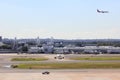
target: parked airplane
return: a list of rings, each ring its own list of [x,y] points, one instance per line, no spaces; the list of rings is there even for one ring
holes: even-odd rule
[[[110,13],[107,11],[100,11],[98,8],[97,11],[99,13]]]

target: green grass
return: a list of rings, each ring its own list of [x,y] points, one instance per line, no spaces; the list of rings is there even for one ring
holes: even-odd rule
[[[11,61],[41,61],[48,60],[48,58],[12,58]]]
[[[110,60],[120,60],[120,57],[74,57],[69,59],[76,60],[90,60],[97,61]]]
[[[90,63],[86,62],[87,63],[80,62],[82,63],[47,63],[33,64],[23,64],[13,65],[11,66],[15,68],[26,69],[98,69],[100,68],[104,69],[119,68],[120,70],[120,62],[109,63],[105,62],[107,63],[99,63],[101,62],[97,63],[89,62]]]

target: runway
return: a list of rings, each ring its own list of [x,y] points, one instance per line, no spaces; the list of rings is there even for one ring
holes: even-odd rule
[[[10,65],[17,64],[28,63],[26,64],[33,63],[81,63],[79,62],[86,63],[92,62],[95,63],[99,63],[97,62],[105,63],[110,62],[108,63],[120,62],[120,60],[114,60],[116,61],[112,60],[114,61],[109,60],[103,61],[96,61],[82,60],[72,60],[68,59],[71,57],[75,57],[78,56],[76,57],[81,56],[81,57],[88,56],[120,56],[119,54],[115,55],[114,54],[110,55],[112,54],[108,55],[109,54],[105,55],[107,54],[103,55],[94,55],[92,54],[86,55],[72,54],[64,55],[65,58],[63,59],[55,59],[53,58],[57,55],[55,54],[19,54],[19,55],[15,53],[13,54],[8,53],[10,54],[3,54],[5,53],[1,54],[0,55],[0,68],[4,69],[4,66],[9,66]],[[33,57],[33,58],[44,57],[49,58],[49,60],[43,61],[11,61],[12,58],[17,58],[18,57],[22,57],[26,58]]]
[[[48,75],[44,75],[40,72],[38,73],[34,72],[36,73],[28,73],[30,72],[22,73],[17,73],[19,72],[15,73],[0,73],[0,80],[120,80],[120,75],[119,77],[120,72],[110,72],[102,71],[100,72],[52,72]]]
[[[62,60],[54,59],[55,54],[31,54],[33,55],[23,54],[18,55],[16,54],[0,54],[0,80],[120,80],[120,75],[119,77],[120,71],[120,69],[14,69],[9,67],[9,65],[13,64],[26,63],[47,63],[56,62],[63,63],[63,62],[67,63],[84,62],[92,62],[90,61],[81,61],[69,60],[68,57],[75,56],[79,56],[77,55],[65,55],[65,59]],[[35,62],[31,61],[10,61],[11,57],[12,58],[14,57],[47,57],[50,59],[47,61],[33,61]],[[44,75],[41,73],[45,71],[49,71],[51,73],[48,75]],[[112,63],[115,61],[102,61],[105,62],[112,62]],[[85,55],[78,55],[81,56],[87,56]],[[95,62],[99,62],[97,61],[92,61]],[[90,56],[92,55],[87,55]],[[119,62],[120,62],[120,61],[116,61]],[[5,66],[7,67],[2,67]]]

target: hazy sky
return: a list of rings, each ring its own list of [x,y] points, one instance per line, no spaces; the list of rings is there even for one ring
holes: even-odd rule
[[[12,38],[16,37],[21,38],[35,38],[38,36],[41,38],[47,38],[53,36],[54,38],[65,39],[98,39],[119,38],[120,40],[120,0],[0,0],[0,35],[4,37]],[[109,11],[109,13],[102,14],[96,12],[96,9],[105,10]]]

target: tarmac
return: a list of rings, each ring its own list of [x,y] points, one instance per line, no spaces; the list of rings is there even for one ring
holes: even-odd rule
[[[56,59],[53,58],[57,55],[52,55],[46,54],[48,55],[42,54],[37,54],[39,55],[32,54],[34,55],[30,54],[32,55],[26,54],[19,54],[21,55],[13,54],[0,54],[0,80],[120,80],[120,69],[57,69],[59,70],[55,69],[13,69],[9,67],[10,65],[10,64],[27,63],[32,63],[30,62],[12,62],[11,63],[10,58],[17,57],[38,57],[42,56],[47,57],[51,60],[47,61],[46,60],[46,64],[48,62],[74,62],[76,61],[72,61],[67,59],[60,60]],[[50,73],[51,74],[46,74],[44,75],[41,73],[45,71],[49,71]],[[66,55],[66,57],[73,56],[79,56],[77,55]],[[92,56],[90,55],[81,55],[84,56]],[[112,56],[119,56],[117,55],[109,55]],[[102,56],[108,56],[106,55],[99,55]],[[45,62],[44,60],[43,62]]]
[[[44,74],[44,75],[41,73],[0,73],[0,80],[120,80],[120,72],[108,72],[102,71],[104,72],[52,72],[49,74]]]

